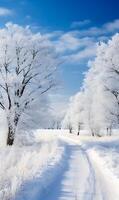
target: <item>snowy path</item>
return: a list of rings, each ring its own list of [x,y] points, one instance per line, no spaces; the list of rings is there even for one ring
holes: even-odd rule
[[[83,147],[77,139],[78,138],[70,138],[62,136],[57,137],[58,145],[58,149],[57,153],[53,154],[53,159],[59,156],[62,149],[63,151],[59,160],[58,158],[58,162],[50,162],[46,164],[46,169],[43,174],[39,177],[34,177],[30,182],[26,182],[23,186],[18,194],[15,198],[15,200],[113,200],[119,200],[119,192],[114,189],[111,195],[110,190],[111,186],[115,184],[110,180],[112,179],[108,180],[108,174],[107,176],[103,173],[103,169],[100,168],[100,162],[96,164],[97,157],[89,156],[87,151]],[[52,142],[50,145],[52,146]]]
[[[48,192],[44,191],[44,192],[39,199],[40,200],[94,200],[100,200],[102,199],[99,193],[95,194],[96,192],[96,188],[94,171],[93,169],[86,153],[81,147],[80,145],[73,144],[69,143],[71,144],[64,144],[67,145],[66,150],[65,161],[64,161],[62,170],[53,184],[50,185],[47,191]]]

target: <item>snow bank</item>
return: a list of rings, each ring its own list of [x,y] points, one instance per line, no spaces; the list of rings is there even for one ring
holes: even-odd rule
[[[119,138],[111,137],[109,138],[105,137],[98,140],[96,138],[95,141],[89,142],[87,141],[84,145],[83,143],[83,147],[87,152],[90,160],[91,160],[93,167],[94,168],[97,180],[96,180],[100,186],[102,195],[103,194],[103,199],[114,200],[118,200],[119,198],[119,192],[118,188],[119,184]]]
[[[113,130],[114,134],[114,136],[94,137],[83,135],[78,136],[71,134],[69,134],[68,138],[66,134],[60,136],[61,138],[70,143],[71,142],[76,143],[74,144],[79,144],[82,150],[86,153],[88,158],[90,161],[95,174],[96,191],[95,194],[101,194],[101,199],[114,200],[118,200],[119,198],[119,188],[118,190],[119,184],[119,139],[118,135],[119,131],[117,130]]]
[[[19,147],[17,143],[17,141],[14,146],[10,147],[1,147],[0,150],[0,164],[1,162],[0,169],[0,198],[1,200],[5,200],[14,199],[15,195],[19,194],[16,196],[20,198],[21,191],[24,187],[23,186],[31,182],[34,178],[35,176],[35,181],[38,177],[42,181],[42,185],[47,185],[47,184],[49,177],[45,178],[47,179],[42,178],[43,175],[47,169],[49,165],[54,165],[57,163],[59,163],[63,153],[64,149],[60,149],[59,143],[56,137],[55,136],[49,137],[44,137],[38,138],[32,135],[31,140],[33,139],[34,141],[33,143],[27,142],[23,145],[21,141]],[[27,139],[29,138],[30,141],[30,137],[29,136]]]

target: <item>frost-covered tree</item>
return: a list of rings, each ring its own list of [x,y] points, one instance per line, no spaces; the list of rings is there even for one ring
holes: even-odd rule
[[[83,123],[83,116],[84,106],[83,102],[84,98],[83,92],[80,92],[78,93],[74,96],[70,98],[70,100],[68,108],[65,116],[63,120],[63,124],[62,122],[63,127],[70,129],[69,128],[69,127],[73,127],[71,128],[76,131],[78,135],[79,135],[81,127],[82,127]]]
[[[65,116],[64,120],[69,119],[73,127],[77,128],[80,121],[86,129],[89,129],[92,135],[99,135],[102,129],[106,129],[108,134],[111,134],[111,128],[119,126],[119,34],[115,34],[107,43],[100,43],[97,47],[97,51],[96,56],[94,60],[89,62],[89,69],[85,75],[82,87],[80,92],[75,95],[70,102],[69,107]]]
[[[24,113],[32,109],[34,103],[37,105],[38,99],[55,85],[54,74],[56,70],[57,62],[56,56],[54,56],[54,52],[51,48],[47,41],[39,33],[33,34],[28,27],[24,28],[10,23],[6,25],[6,27],[0,30],[0,107],[5,111],[8,125],[7,144],[12,145],[13,144],[16,131]],[[35,107],[38,109],[38,106],[35,106],[32,112],[30,112],[33,116],[35,113]]]
[[[90,63],[91,67],[88,72],[86,76],[85,83],[85,89],[89,90],[89,95],[92,100],[91,101],[91,110],[93,122],[93,126],[98,127],[98,129],[103,128],[111,129],[114,126],[118,126],[119,124],[119,34],[116,34],[116,35],[112,37],[113,38],[107,42],[109,43],[102,43],[98,46],[97,51],[96,57],[94,61]]]

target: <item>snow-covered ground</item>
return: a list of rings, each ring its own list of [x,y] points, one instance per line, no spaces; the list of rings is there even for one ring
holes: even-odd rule
[[[71,200],[119,200],[119,189],[118,191],[119,183],[119,139],[118,135],[110,137],[89,137],[84,130],[80,137],[73,134],[69,134],[66,130],[37,130],[28,137],[23,135],[22,139],[18,139],[13,147],[7,147],[1,146],[0,149],[0,200]]]

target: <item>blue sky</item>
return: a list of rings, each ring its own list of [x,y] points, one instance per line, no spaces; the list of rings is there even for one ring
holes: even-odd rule
[[[48,37],[48,38],[53,44],[57,50],[57,51],[66,62],[61,66],[62,82],[62,89],[61,93],[65,96],[68,97],[74,94],[79,91],[84,76],[83,73],[87,70],[87,66],[88,60],[94,58],[96,50],[96,43],[99,41],[103,41],[107,40],[114,34],[119,31],[119,0],[55,0],[0,0],[0,16],[1,28],[8,21],[22,25],[30,25],[34,31],[40,31]]]
[[[28,23],[28,22],[46,27],[49,27],[53,29],[64,29],[68,30],[68,29],[70,25],[73,21],[82,21],[86,19],[87,19],[91,20],[93,24],[98,25],[100,25],[109,21],[112,21],[113,19],[117,19],[119,14],[118,15],[119,1],[117,0],[86,0],[0,0],[0,6],[8,8],[14,10],[16,13],[15,18],[12,20],[17,23]],[[26,16],[30,16],[31,18],[27,17],[27,19],[25,19]]]

